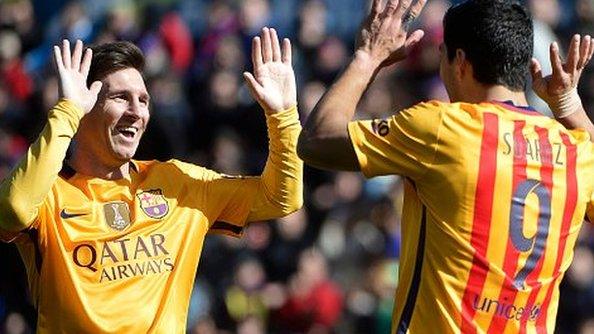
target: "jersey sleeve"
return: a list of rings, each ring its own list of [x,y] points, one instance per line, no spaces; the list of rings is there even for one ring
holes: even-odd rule
[[[269,135],[269,155],[264,170],[260,176],[231,176],[203,169],[199,178],[200,186],[190,187],[191,191],[198,190],[198,197],[193,198],[199,204],[210,223],[210,231],[223,233],[235,236],[240,236],[244,227],[247,222],[277,218],[284,216],[299,209],[302,204],[303,182],[302,178],[303,170],[303,163],[298,157],[296,151],[297,139],[301,128],[296,108],[276,114],[267,115],[267,123]]]
[[[79,123],[84,113],[79,107],[67,100],[61,100],[49,113],[47,123],[37,140],[30,146],[25,156],[0,185],[0,240],[7,242],[13,241],[20,231],[31,228],[40,223],[38,219],[40,208],[50,192],[51,188],[58,176],[69,145],[78,128]]]
[[[419,104],[404,110],[386,120],[370,120],[350,122],[348,126],[349,134],[362,171],[366,177],[391,174],[397,174],[409,177],[415,180],[423,176],[433,162],[438,148],[438,139],[444,113],[442,104],[438,102],[429,102]]]

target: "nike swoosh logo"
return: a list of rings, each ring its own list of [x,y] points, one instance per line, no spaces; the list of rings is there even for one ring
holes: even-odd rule
[[[87,215],[89,213],[74,213],[76,214],[67,213],[65,209],[64,209],[60,211],[60,216],[62,219],[66,219],[75,218],[81,216]]]

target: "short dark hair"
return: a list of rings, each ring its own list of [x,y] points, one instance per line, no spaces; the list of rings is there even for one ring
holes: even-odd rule
[[[130,68],[136,69],[142,74],[144,69],[145,61],[142,51],[135,45],[128,41],[113,42],[90,46],[93,52],[92,60],[87,81],[88,86],[95,81],[101,80],[106,76],[112,73],[123,69]]]
[[[480,83],[492,85],[502,85],[514,91],[524,91],[529,73],[529,66],[533,53],[533,26],[531,16],[526,8],[517,1],[505,0],[468,0],[449,8],[443,19],[444,33],[444,40],[449,61],[453,60],[458,49],[462,49],[473,68],[475,79]]]

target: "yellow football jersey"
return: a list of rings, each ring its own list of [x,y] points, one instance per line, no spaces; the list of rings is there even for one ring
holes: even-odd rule
[[[15,241],[26,267],[34,303],[38,310],[38,332],[99,333],[184,333],[190,296],[205,235],[209,232],[218,232],[239,236],[246,222],[279,217],[300,208],[302,201],[302,163],[296,156],[296,143],[300,128],[296,108],[267,117],[271,154],[261,177],[231,177],[194,165],[173,160],[167,162],[149,161],[131,161],[130,177],[117,180],[106,180],[78,174],[66,165],[55,176],[52,172],[61,166],[66,149],[81,116],[76,107],[63,100],[50,114],[48,124],[25,158],[0,188],[3,201],[0,237],[5,241]],[[12,217],[27,227],[22,232],[11,232],[7,226],[18,225],[7,221]],[[6,198],[13,209],[6,209]],[[50,188],[44,195],[42,185]]]
[[[509,103],[492,102],[479,104],[427,102],[405,110],[387,120],[359,121],[349,123],[349,133],[363,173],[368,177],[389,174],[399,174],[405,176],[405,198],[403,208],[400,276],[393,316],[393,333],[553,333],[559,296],[559,284],[573,257],[573,249],[586,211],[594,222],[594,146],[586,132],[567,130],[559,123],[528,108],[516,107]]]

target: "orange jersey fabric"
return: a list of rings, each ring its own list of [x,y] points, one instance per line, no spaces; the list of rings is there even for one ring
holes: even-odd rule
[[[117,180],[107,180],[78,174],[66,165],[60,170],[69,141],[75,132],[82,113],[69,101],[63,101],[51,111],[48,124],[25,158],[0,187],[1,202],[0,209],[0,240],[15,242],[26,267],[34,304],[38,310],[37,331],[41,333],[184,333],[190,297],[204,239],[208,232],[221,232],[239,237],[246,222],[273,218],[285,215],[299,208],[302,202],[302,163],[296,156],[296,144],[300,126],[295,108],[267,117],[270,140],[270,155],[261,177],[234,177],[220,174],[202,167],[174,160],[166,162],[150,161],[131,161],[130,176]]]
[[[359,121],[349,123],[349,132],[362,170],[367,177],[389,174],[399,174],[405,176],[405,194],[402,223],[402,243],[400,276],[393,318],[393,333],[515,333],[522,332],[553,333],[559,294],[559,284],[572,259],[577,235],[587,209],[592,221],[594,202],[594,147],[585,131],[567,131],[561,124],[528,108],[519,108],[507,103],[492,102],[479,104],[427,102],[405,110],[387,120]]]

